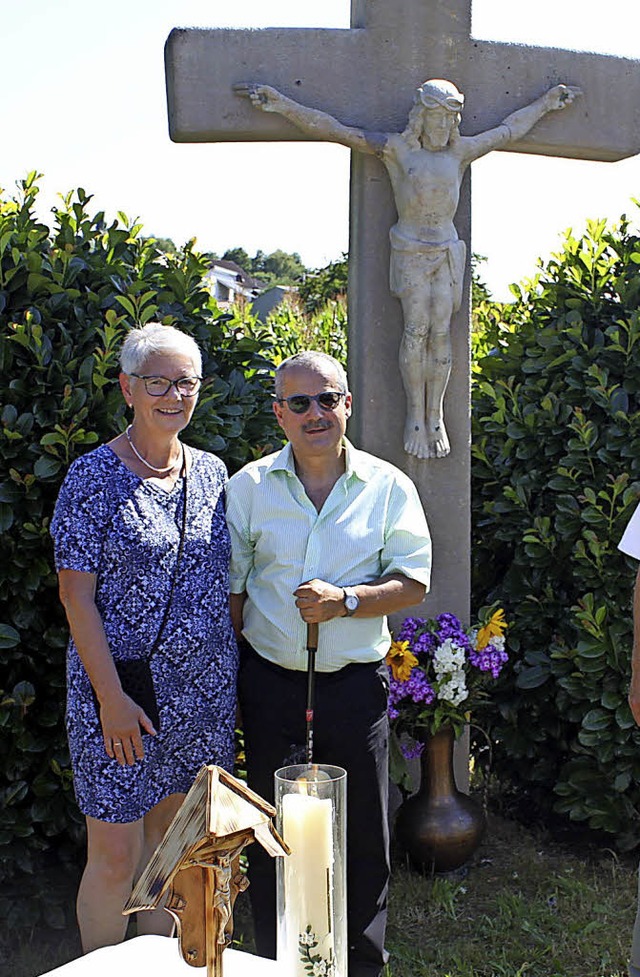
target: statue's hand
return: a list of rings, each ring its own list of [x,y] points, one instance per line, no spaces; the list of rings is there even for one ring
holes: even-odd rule
[[[270,86],[247,83],[233,85],[233,90],[235,94],[249,98],[253,106],[267,112],[273,111],[277,111],[278,105],[281,99],[280,93],[274,88]]]
[[[564,109],[569,105],[577,98],[583,94],[581,89],[575,86],[568,86],[560,84],[548,90],[545,97],[548,111],[554,111]]]

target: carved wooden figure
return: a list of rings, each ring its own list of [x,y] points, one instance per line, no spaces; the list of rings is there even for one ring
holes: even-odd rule
[[[273,807],[220,767],[209,765],[201,769],[183,803],[141,876],[124,908],[124,914],[154,909],[163,904],[176,920],[181,955],[187,964],[196,967],[207,966],[207,977],[222,977],[222,952],[231,941],[233,929],[233,908],[238,892],[247,887],[248,881],[240,870],[239,856],[246,845],[257,840],[271,856],[289,855],[289,849],[273,827],[272,820],[276,813]]]

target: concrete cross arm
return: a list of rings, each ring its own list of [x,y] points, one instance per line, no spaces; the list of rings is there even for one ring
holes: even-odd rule
[[[468,50],[472,56],[459,63],[462,90],[467,94],[461,132],[472,135],[496,125],[507,115],[558,83],[577,86],[584,93],[566,111],[549,113],[526,136],[509,146],[510,151],[612,162],[640,153],[640,61],[593,53],[492,42],[471,39]],[[482,78],[480,86],[473,84],[474,74]]]
[[[566,112],[550,113],[525,137],[508,148],[516,151],[597,160],[617,160],[640,152],[640,61],[589,53],[494,42],[466,37],[404,38],[391,45],[387,32],[370,28],[318,29],[205,30],[176,28],[168,38],[165,54],[171,139],[178,142],[305,140],[310,138],[277,114],[256,112],[249,100],[233,93],[233,85],[245,83],[270,84],[299,103],[325,111],[347,125],[374,131],[398,132],[404,128],[416,87],[428,77],[444,77],[455,83],[466,95],[461,133],[472,135],[490,128],[559,82],[578,86],[584,93]]]
[[[267,84],[279,88],[296,100],[341,116],[341,121],[358,125],[357,102],[352,95],[361,66],[363,31],[332,29],[267,28],[258,30],[232,30],[174,29],[166,42],[165,55],[170,135],[175,142],[189,142],[301,140],[310,139],[281,116],[256,112],[249,100],[233,93],[233,85],[246,83]]]

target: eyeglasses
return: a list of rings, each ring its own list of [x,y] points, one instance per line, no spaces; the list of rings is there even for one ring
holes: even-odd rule
[[[276,398],[277,402],[281,404],[286,402],[290,410],[295,414],[304,414],[309,410],[312,402],[318,403],[323,410],[335,410],[338,406],[342,398],[346,397],[346,392],[330,391],[324,391],[316,395],[308,395],[300,394],[294,395],[284,398]]]
[[[146,391],[150,396],[159,397],[165,396],[170,390],[173,385],[182,397],[191,397],[196,395],[200,388],[202,380],[200,377],[182,377],[176,380],[171,380],[165,377],[157,376],[144,376],[133,373],[129,375],[143,380]]]

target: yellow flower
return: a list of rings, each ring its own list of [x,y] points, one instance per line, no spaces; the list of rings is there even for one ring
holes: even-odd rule
[[[489,643],[493,637],[501,636],[508,625],[504,619],[504,612],[502,608],[498,608],[494,613],[486,624],[478,630],[476,646],[478,650],[485,648]]]
[[[397,681],[405,682],[409,679],[412,669],[418,664],[418,660],[409,649],[409,641],[392,641],[391,647],[386,657],[386,662],[392,669],[393,678]]]

